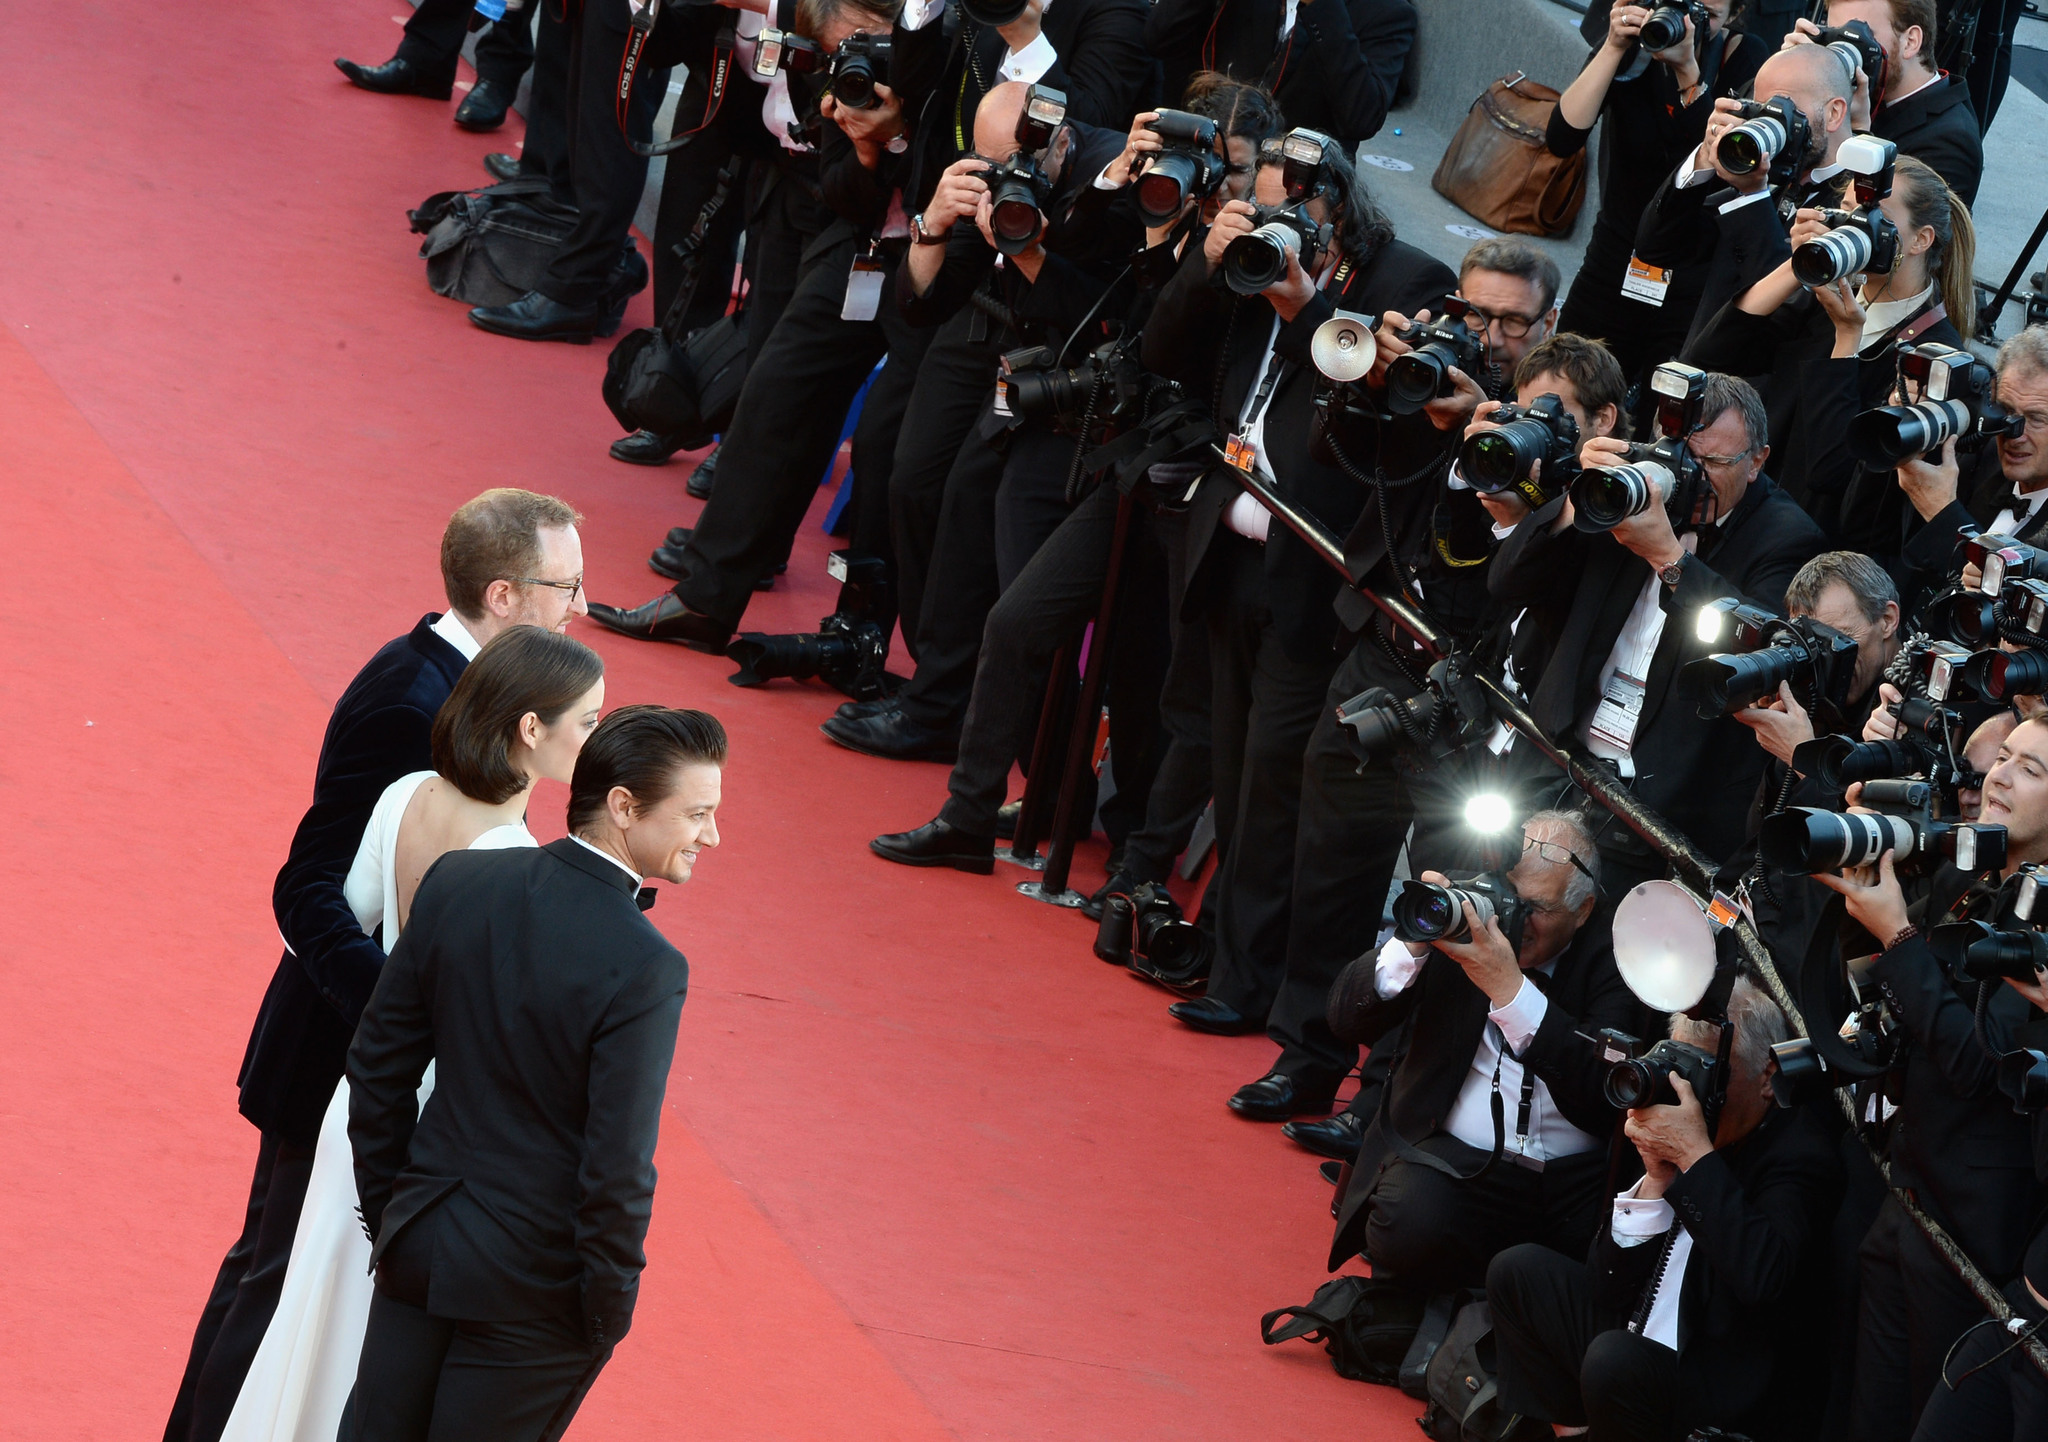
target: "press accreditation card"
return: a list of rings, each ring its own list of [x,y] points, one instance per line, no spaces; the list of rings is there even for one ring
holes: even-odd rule
[[[841,318],[846,321],[861,322],[874,320],[878,312],[884,276],[883,265],[879,258],[871,254],[855,257],[850,271]]]
[[[1590,730],[1594,737],[1623,752],[1632,751],[1632,738],[1640,720],[1647,684],[1617,667],[1592,718]]]
[[[1226,440],[1223,456],[1226,463],[1246,474],[1253,473],[1256,463],[1256,446],[1245,436],[1233,435]]]
[[[1668,292],[1673,272],[1671,268],[1654,266],[1632,255],[1623,279],[1621,290],[1623,295],[1648,305],[1661,308]]]

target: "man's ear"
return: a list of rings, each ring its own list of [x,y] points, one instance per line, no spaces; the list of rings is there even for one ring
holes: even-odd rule
[[[500,619],[509,618],[512,608],[511,599],[514,583],[504,577],[491,581],[483,594],[483,605],[486,612]]]

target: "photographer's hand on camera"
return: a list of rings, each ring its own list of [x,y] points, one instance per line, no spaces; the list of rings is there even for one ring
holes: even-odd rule
[[[1159,111],[1149,110],[1136,115],[1129,132],[1124,150],[1105,167],[1100,178],[1112,188],[1123,188],[1142,174],[1150,156],[1158,153],[1164,147],[1161,138],[1149,128],[1150,123],[1159,118]]]
[[[1256,227],[1256,210],[1250,202],[1232,199],[1223,205],[1204,236],[1203,255],[1209,273],[1213,276],[1221,268],[1224,254],[1232,242],[1251,233]]]
[[[1830,359],[1854,359],[1860,354],[1867,314],[1858,289],[1859,277],[1852,277],[1812,289],[1815,300],[1834,325],[1834,342]]]
[[[1496,527],[1504,532],[1512,529],[1531,513],[1528,504],[1511,489],[1489,492],[1477,492],[1477,499]],[[1465,429],[1465,438],[1476,432],[1499,429],[1499,424],[1490,417],[1505,403],[1487,398],[1478,403]],[[1540,480],[1542,465],[1541,459],[1531,464],[1531,479]]]
[[[1905,895],[1895,871],[1893,853],[1886,851],[1880,855],[1877,865],[1850,868],[1838,874],[1818,873],[1813,880],[1843,896],[1846,912],[1884,949],[1888,949],[1910,923]],[[1850,807],[1851,812],[1866,812],[1866,808]]]
[[[1632,1109],[1625,1114],[1624,1133],[1635,1146],[1644,1163],[1646,1177],[1635,1195],[1640,1199],[1660,1198],[1673,1180],[1714,1150],[1702,1107],[1688,1079],[1674,1073],[1670,1086],[1679,1099],[1677,1105],[1661,1105]]]
[[[1617,542],[1656,569],[1681,563],[1687,553],[1674,530],[1666,506],[1653,504],[1617,524],[1609,532]],[[1610,437],[1592,437],[1581,449],[1581,464],[1588,467],[1617,467],[1627,463],[1627,440]],[[1572,510],[1568,500],[1560,513],[1560,528],[1570,523]]]
[[[1866,133],[1871,129],[1872,109],[1868,74],[1859,68],[1855,74],[1849,114],[1851,130],[1859,134]],[[1781,48],[1789,49],[1802,45],[1818,44],[1819,28],[1811,19],[1802,16],[1795,21],[1793,28],[1784,38]]]
[[[1708,118],[1704,138],[1687,167],[1693,171],[1711,170],[1722,182],[1744,196],[1766,189],[1769,183],[1769,167],[1760,165],[1748,174],[1738,174],[1727,169],[1719,155],[1719,143],[1722,136],[1741,122],[1741,100],[1723,96],[1715,101],[1713,114]]]
[[[1439,941],[1430,944],[1459,966],[1477,989],[1486,995],[1493,1008],[1498,1010],[1513,1001],[1524,983],[1523,973],[1514,947],[1501,929],[1498,918],[1490,915],[1482,926],[1470,903],[1462,907],[1471,939],[1463,942]],[[1437,871],[1424,871],[1419,879],[1440,886],[1453,885],[1448,876]]]
[[[1897,483],[1916,513],[1925,521],[1931,521],[1957,502],[1959,494],[1959,470],[1954,437],[1944,442],[1938,462],[1925,455],[1901,462],[1897,468]]]
[[[1760,746],[1772,756],[1790,766],[1795,747],[1816,738],[1810,716],[1786,683],[1780,683],[1778,695],[1763,703],[1734,712],[1733,718],[1754,732]]]
[[[871,171],[879,167],[890,143],[906,134],[901,101],[888,86],[878,83],[874,87],[877,105],[864,109],[843,105],[829,93],[821,97],[818,110],[824,118],[839,126],[853,146],[861,165]]]

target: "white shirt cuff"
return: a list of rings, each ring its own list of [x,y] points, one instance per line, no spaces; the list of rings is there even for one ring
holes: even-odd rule
[[[1125,188],[1108,180],[1107,173],[1108,167],[1106,164],[1104,169],[1096,175],[1091,184],[1094,189],[1105,191],[1114,191]]]
[[[1677,188],[1688,189],[1705,183],[1716,177],[1711,167],[1699,169],[1693,168],[1693,162],[1697,157],[1697,150],[1693,156],[1689,156],[1682,166],[1677,179]]]
[[[1757,201],[1768,199],[1770,193],[1767,187],[1722,203],[1718,208],[1719,213],[1726,214]]]
[[[1638,1196],[1642,1183],[1640,1178],[1628,1191],[1618,1195],[1615,1200],[1611,1225],[1611,1234],[1616,1244],[1625,1247],[1636,1246],[1663,1236],[1671,1227],[1675,1219],[1675,1210],[1664,1198],[1643,1199]]]
[[[944,13],[945,7],[944,0],[906,0],[897,23],[906,30],[921,30]]]
[[[1446,476],[1446,485],[1449,490],[1469,490],[1473,489],[1462,475],[1458,462],[1454,460],[1449,469]]]
[[[1057,59],[1056,51],[1050,42],[1042,33],[1021,51],[1008,53],[998,72],[1004,81],[1036,82],[1049,70]]]
[[[1393,937],[1381,950],[1375,962],[1376,991],[1384,999],[1399,995],[1411,985],[1419,974],[1425,958],[1411,954],[1405,942]]]
[[[1505,1005],[1489,1012],[1489,1019],[1499,1028],[1513,1053],[1519,1058],[1534,1038],[1547,1012],[1547,996],[1524,976],[1516,995]]]
[[[1491,527],[1491,533],[1494,540],[1504,540],[1513,533],[1519,523],[1504,525],[1496,522]]]

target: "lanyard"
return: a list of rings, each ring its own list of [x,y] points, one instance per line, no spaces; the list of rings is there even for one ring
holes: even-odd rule
[[[1240,434],[1248,434],[1258,422],[1269,404],[1285,366],[1285,359],[1277,349],[1278,331],[1282,323],[1276,313],[1271,358],[1251,406],[1244,415],[1240,425]],[[1352,262],[1348,258],[1341,260],[1331,277],[1329,288],[1340,297],[1352,269]]]

